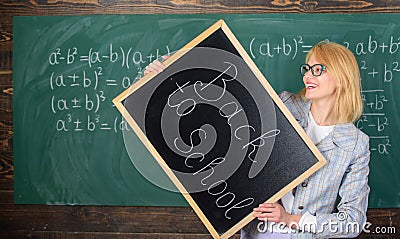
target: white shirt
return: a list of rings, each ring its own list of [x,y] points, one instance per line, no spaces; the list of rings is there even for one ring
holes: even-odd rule
[[[308,126],[306,132],[309,137],[315,145],[317,144],[323,139],[327,136],[329,135],[329,134],[333,129],[335,125],[325,126],[321,126],[316,123],[311,113],[312,112],[309,112],[308,117]]]

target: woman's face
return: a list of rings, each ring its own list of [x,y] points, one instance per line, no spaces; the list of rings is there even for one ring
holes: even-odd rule
[[[337,87],[336,82],[330,74],[328,68],[325,68],[320,76],[314,76],[310,69],[305,73],[303,77],[303,81],[305,85],[306,90],[305,97],[308,99],[313,100],[313,102],[319,101],[324,103],[324,101],[332,103],[335,99],[334,93],[335,93]],[[307,61],[308,65],[313,66],[316,64],[322,64],[315,59],[314,55],[311,55],[308,62]],[[317,73],[318,67],[313,68],[315,74]]]

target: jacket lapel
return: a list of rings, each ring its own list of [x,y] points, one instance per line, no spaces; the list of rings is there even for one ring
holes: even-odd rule
[[[356,128],[353,124],[349,123],[345,123],[347,124],[340,124],[336,125],[330,134],[322,140],[321,141],[321,142],[316,145],[321,152],[323,152],[332,149],[336,146],[346,151],[353,151],[355,147],[357,139],[357,132]]]
[[[357,142],[357,138],[358,132],[356,127],[351,123],[347,123],[345,124],[340,124],[335,127],[333,133],[333,137],[332,139],[335,145],[341,148],[346,151],[354,151]]]
[[[311,108],[311,101],[300,101],[298,110],[293,114],[296,120],[301,126],[304,129],[306,129],[308,125],[308,114]]]
[[[333,133],[331,132],[330,134],[323,139],[316,145],[320,152],[324,152],[333,149],[335,146],[333,139]],[[332,129],[335,130],[335,129],[336,128]]]

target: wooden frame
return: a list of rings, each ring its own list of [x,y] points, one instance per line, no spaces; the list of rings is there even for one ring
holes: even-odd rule
[[[172,64],[213,33],[219,29],[224,32],[239,53],[250,69],[261,83],[276,104],[318,160],[318,162],[311,167],[273,196],[266,201],[269,202],[274,202],[278,200],[284,195],[290,191],[320,168],[326,163],[325,159],[308,137],[300,125],[296,121],[254,63],[236,38],[223,20],[219,20],[214,24],[169,58],[164,63],[167,68]],[[217,232],[212,224],[207,218],[204,213],[186,189],[166,163],[162,157],[149,140],[133,118],[127,111],[123,104],[124,100],[148,82],[152,80],[157,74],[153,73],[149,73],[135,83],[129,88],[112,100],[117,108],[149,151],[157,161],[185,198],[204,224],[214,238],[228,238],[234,234],[254,218],[251,214],[249,214],[228,230],[221,235]]]

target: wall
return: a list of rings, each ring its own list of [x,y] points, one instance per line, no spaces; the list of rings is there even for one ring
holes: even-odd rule
[[[12,47],[13,43],[12,16],[33,15],[73,15],[96,14],[163,14],[204,13],[356,13],[400,13],[400,1],[369,1],[365,0],[345,1],[296,1],[284,0],[264,1],[260,0],[240,1],[195,1],[191,0],[183,1],[155,1],[73,0],[58,1],[54,0],[22,0],[18,1],[4,0],[0,3],[0,175],[0,238],[211,238],[205,228],[192,210],[187,207],[122,207],[17,205],[13,203],[13,129],[12,108]],[[368,221],[374,225],[369,228],[372,232],[379,227],[395,227],[397,231],[396,235],[400,235],[400,209],[368,209]],[[364,233],[358,238],[393,238],[393,234]]]

